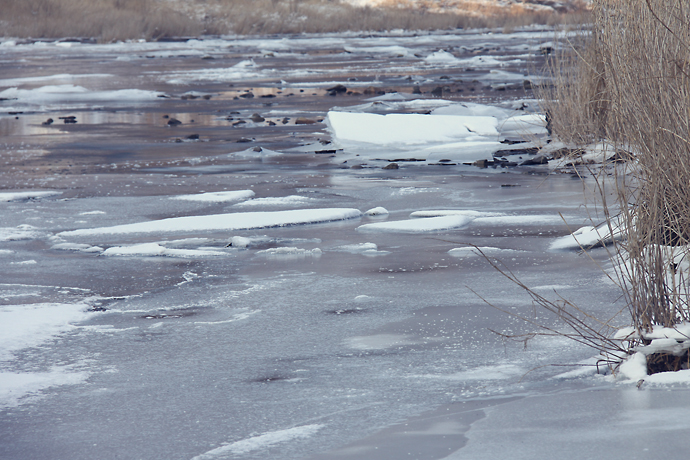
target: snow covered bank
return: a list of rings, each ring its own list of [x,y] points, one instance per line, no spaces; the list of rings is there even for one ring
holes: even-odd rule
[[[59,233],[59,237],[88,236],[110,234],[154,233],[221,231],[243,230],[320,223],[350,219],[359,217],[363,214],[359,210],[350,208],[324,208],[320,209],[294,210],[283,211],[235,213],[195,216],[169,218],[161,220],[105,227],[67,231]]]

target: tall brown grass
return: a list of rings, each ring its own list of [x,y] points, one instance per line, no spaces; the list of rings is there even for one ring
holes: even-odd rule
[[[566,14],[517,6],[502,8],[476,6],[478,2],[471,0],[459,0],[472,8],[439,11],[402,4],[378,8],[367,7],[361,8],[336,0],[5,0],[0,12],[0,36],[41,38],[90,37],[106,42],[121,39],[158,39],[168,37],[195,36],[203,34],[256,34],[351,31],[383,31],[396,29],[417,30],[436,30],[454,28],[511,28],[531,24],[555,24],[570,20],[581,21],[581,12]]]
[[[686,0],[645,0],[641,1],[595,0],[592,27],[581,46],[572,47],[550,64],[556,85],[542,92],[554,133],[560,139],[579,145],[605,139],[615,147],[634,153],[634,161],[619,169],[616,186],[600,177],[599,184],[602,198],[614,191],[617,203],[603,203],[607,211],[617,210],[627,237],[616,246],[617,272],[630,313],[633,326],[642,333],[656,326],[672,327],[690,319],[690,7]]]

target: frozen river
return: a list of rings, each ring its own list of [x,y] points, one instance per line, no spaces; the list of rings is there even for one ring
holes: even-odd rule
[[[553,241],[588,223],[586,181],[544,165],[512,166],[537,157],[533,149],[547,138],[529,87],[543,51],[548,51],[554,33],[534,30],[503,34],[448,32],[431,34],[341,35],[211,39],[160,43],[0,42],[0,459],[385,459],[684,458],[690,399],[687,384],[646,385],[594,373],[594,351],[556,337],[537,337],[525,342],[505,340],[494,332],[525,334],[534,329],[485,303],[562,329],[559,321],[533,308],[529,296],[497,272],[468,245],[476,245],[503,263],[536,292],[555,300],[557,293],[604,319],[621,310],[620,293],[597,265],[608,267],[605,249],[592,250],[592,259],[573,250],[552,250]],[[613,324],[628,325],[624,313]]]

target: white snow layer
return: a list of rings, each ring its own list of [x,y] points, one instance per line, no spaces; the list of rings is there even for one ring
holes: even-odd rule
[[[252,197],[256,194],[251,190],[240,190],[236,191],[230,191],[212,192],[174,196],[170,199],[201,202],[220,202],[241,201]]]
[[[202,231],[225,231],[254,229],[329,222],[360,217],[361,211],[351,208],[323,208],[319,209],[293,210],[265,212],[232,213],[169,218],[153,221],[105,227],[68,231],[57,234],[62,237],[77,236],[88,236],[109,234],[160,233]]]
[[[325,426],[321,424],[311,424],[278,431],[269,432],[231,443],[214,449],[193,458],[192,460],[210,460],[231,455],[242,455],[254,451],[268,448],[280,443],[306,438],[310,437]]]
[[[39,303],[41,304],[9,305],[0,307],[0,360],[5,360],[11,358],[13,352],[24,348],[37,346],[61,333],[73,329],[73,324],[87,319],[92,314],[86,311],[88,306],[82,303],[71,304],[51,303]]]

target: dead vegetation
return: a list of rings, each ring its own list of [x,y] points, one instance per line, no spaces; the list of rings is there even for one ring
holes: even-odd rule
[[[463,1],[469,8],[440,11],[405,3],[379,7],[358,7],[336,0],[57,0],[7,0],[0,10],[0,36],[22,38],[47,38],[88,37],[104,42],[129,39],[157,39],[206,35],[245,34],[310,33],[348,31],[431,30],[466,28],[503,28],[507,30],[530,24],[560,24],[566,22],[582,22],[588,13],[583,7],[566,12],[558,12],[551,9],[537,9],[516,5],[506,7],[486,6],[471,0]]]
[[[592,27],[577,38],[562,42],[548,65],[553,85],[542,88],[542,96],[554,137],[568,144],[582,148],[593,142],[606,141],[612,148],[634,153],[634,161],[626,162],[598,177],[599,203],[610,223],[615,214],[627,237],[616,242],[611,256],[635,333],[627,342],[630,353],[649,347],[655,337],[652,332],[664,328],[676,329],[690,320],[690,4],[680,0],[648,0],[637,2],[621,2],[617,0],[598,0],[594,2]],[[671,344],[676,350],[647,354],[648,374],[689,367],[686,343],[690,347],[690,337],[680,337]],[[600,349],[610,346],[603,340]]]

